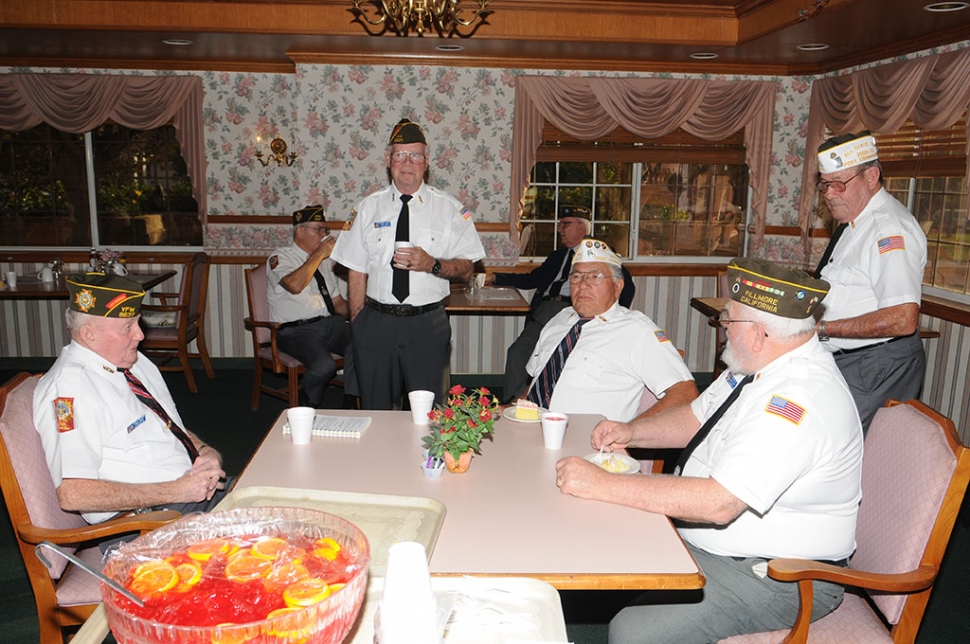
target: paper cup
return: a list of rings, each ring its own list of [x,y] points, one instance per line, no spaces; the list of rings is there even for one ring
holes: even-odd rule
[[[413,248],[414,244],[410,242],[402,241],[395,241],[394,244],[394,250],[397,251],[401,249],[406,249]]]
[[[485,284],[486,275],[487,274],[483,273],[476,274],[474,279],[476,284],[479,288],[483,288]]]
[[[417,390],[409,392],[408,396],[412,415],[412,423],[420,425],[425,425],[429,424],[428,413],[432,410],[434,402],[434,393],[427,390]]]
[[[53,282],[54,278],[52,269],[48,266],[44,266],[38,274],[38,278],[41,282],[48,283]]]
[[[17,287],[17,274],[13,271],[7,271],[5,274],[5,280],[8,287],[13,288]]]
[[[310,407],[295,407],[287,409],[287,417],[290,429],[293,444],[301,445],[308,444],[311,440],[314,418],[315,420],[316,410]]]
[[[568,422],[568,415],[557,412],[546,412],[541,415],[541,425],[542,429],[544,446],[548,449],[561,449],[563,444],[565,432]]]
[[[441,642],[443,624],[439,625],[437,617],[437,600],[432,589],[425,548],[422,544],[415,542],[398,542],[389,547],[383,591],[379,607],[379,621],[375,624],[376,638],[382,644],[404,644]]]

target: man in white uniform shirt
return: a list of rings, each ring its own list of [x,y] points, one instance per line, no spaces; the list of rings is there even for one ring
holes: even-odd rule
[[[136,349],[143,336],[138,324],[144,290],[136,282],[113,275],[91,273],[66,277],[70,300],[65,319],[72,339],[36,387],[33,400],[34,422],[41,437],[61,508],[81,513],[89,523],[98,523],[124,511],[163,507],[185,512],[210,509],[221,498],[226,486],[219,453],[185,428],[165,383],[155,365]]]
[[[267,260],[268,291],[267,296],[272,321],[282,323],[277,337],[280,349],[300,360],[305,366],[300,393],[300,405],[318,408],[322,406],[326,388],[338,370],[333,354],[345,357],[345,394],[356,396],[356,385],[351,362],[351,335],[348,305],[341,295],[330,257],[335,241],[329,234],[322,206],[309,206],[293,213],[293,244],[277,249]]]
[[[927,241],[918,221],[882,187],[882,174],[874,138],[864,132],[831,138],[819,147],[818,157],[821,176],[817,186],[835,220],[840,224],[819,264],[816,275],[831,283],[831,289],[822,306],[822,314],[817,329],[819,338],[834,357],[853,394],[865,432],[877,410],[890,398],[904,401],[919,397],[925,374],[925,355],[918,331],[922,279],[927,257]]]
[[[618,301],[625,285],[620,258],[606,243],[593,239],[584,239],[577,246],[568,280],[571,288],[571,305],[561,311],[545,325],[526,369],[533,379],[528,391],[529,398],[541,407],[566,413],[597,413],[614,420],[629,421],[635,416],[646,386],[660,401],[644,413],[652,414],[693,400],[698,394],[692,375],[665,332],[643,313],[621,306]],[[578,340],[570,350],[556,381],[549,386],[540,381],[540,376],[572,328],[582,319],[589,320],[582,325]],[[544,396],[543,388],[551,391],[551,397]]]
[[[799,608],[798,584],[777,582],[766,575],[768,559],[779,557],[815,559],[833,566],[844,566],[854,550],[857,513],[861,496],[862,430],[851,394],[833,359],[815,337],[813,312],[828,290],[828,283],[760,259],[735,259],[728,267],[730,298],[720,321],[728,333],[723,359],[728,369],[691,403],[631,424],[603,421],[592,430],[592,447],[684,448],[673,475],[614,475],[578,457],[568,457],[557,462],[557,483],[563,493],[665,514],[678,521],[680,532],[707,579],[704,589],[683,596],[684,603],[653,604],[649,593],[618,613],[610,625],[610,644],[707,644],[735,635],[791,628]],[[844,590],[837,584],[814,582],[813,621],[839,605]]]
[[[486,256],[469,210],[453,197],[427,184],[429,163],[425,136],[419,125],[404,119],[396,125],[389,140],[388,157],[389,186],[362,199],[334,247],[332,258],[349,269],[349,305],[354,338],[354,352],[362,409],[403,409],[408,390],[433,390],[437,404],[442,402],[449,376],[451,327],[443,304],[450,292],[450,280],[464,282],[471,278],[474,263]]]

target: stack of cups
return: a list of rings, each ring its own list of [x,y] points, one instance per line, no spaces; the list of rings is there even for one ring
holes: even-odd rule
[[[382,644],[440,644],[443,639],[444,620],[439,619],[437,601],[432,589],[425,548],[422,544],[415,542],[400,542],[390,546],[382,596],[375,622],[375,642]]]

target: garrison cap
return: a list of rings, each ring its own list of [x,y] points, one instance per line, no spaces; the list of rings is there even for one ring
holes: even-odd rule
[[[293,225],[295,226],[303,223],[314,222],[321,222],[326,221],[323,206],[319,205],[311,205],[293,212]]]
[[[813,277],[804,271],[781,266],[767,260],[754,258],[736,258],[728,264],[728,280],[731,299],[745,305],[782,317],[794,319],[804,319],[810,317],[817,306],[825,297],[830,287],[828,282]]]
[[[104,317],[127,318],[135,317],[139,313],[145,291],[140,284],[125,277],[97,272],[90,272],[69,275],[65,280],[69,295],[69,305],[70,309],[86,314]]]
[[[427,142],[422,128],[415,123],[407,119],[401,119],[395,126],[389,139],[388,145],[417,143],[426,144]]]

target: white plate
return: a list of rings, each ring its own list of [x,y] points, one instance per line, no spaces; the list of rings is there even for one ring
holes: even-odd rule
[[[585,456],[584,459],[594,464],[602,467],[602,463],[613,457],[619,463],[626,465],[629,469],[622,472],[615,472],[622,474],[634,474],[639,472],[640,468],[640,462],[626,455],[618,453],[602,453],[596,452]]]
[[[515,417],[515,404],[505,408],[502,413],[503,417],[511,421],[521,423],[536,423],[540,422],[539,419],[531,420],[520,419]],[[537,410],[540,415],[548,410],[541,407]]]

